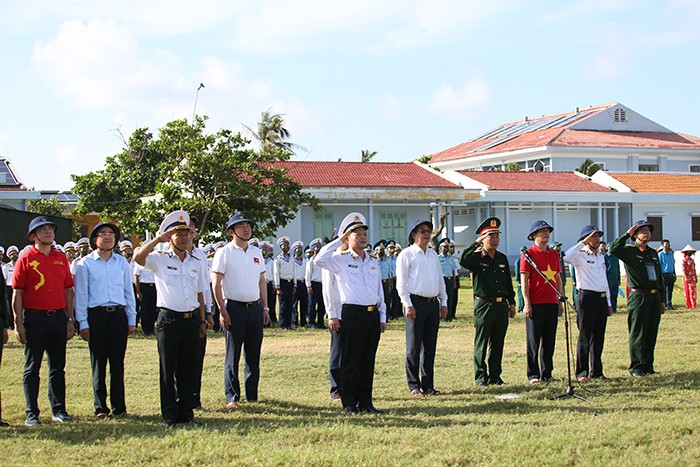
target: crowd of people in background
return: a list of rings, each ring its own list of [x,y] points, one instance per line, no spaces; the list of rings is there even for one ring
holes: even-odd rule
[[[243,213],[235,213],[224,228],[229,240],[196,247],[198,220],[182,210],[166,215],[155,238],[135,248],[114,223],[98,223],[87,237],[60,245],[55,242],[56,223],[39,215],[28,225],[27,246],[1,248],[5,286],[0,291],[2,342],[7,343],[10,328],[25,347],[24,384],[27,426],[39,425],[39,373],[44,354],[49,358],[49,399],[53,422],[71,422],[65,399],[66,342],[76,334],[89,343],[95,417],[128,417],[124,384],[124,360],[129,336],[140,326],[144,335],[156,335],[160,362],[160,403],[164,426],[198,422],[193,412],[202,408],[200,393],[208,329],[225,333],[224,393],[228,409],[236,409],[241,401],[257,402],[263,327],[329,329],[331,334],[329,368],[331,400],[341,401],[346,415],[361,412],[381,413],[372,400],[375,354],[388,320],[403,318],[406,324],[406,378],[410,397],[441,395],[435,384],[434,364],[440,323],[455,320],[460,284],[470,277],[474,301],[474,379],[477,386],[501,385],[503,349],[509,321],[520,311],[526,318],[526,376],[531,385],[555,381],[553,363],[558,318],[565,312],[565,285],[569,266],[578,331],[575,374],[579,382],[605,378],[602,356],[607,318],[617,310],[618,295],[627,298],[631,376],[640,377],[654,374],[654,350],[662,312],[672,309],[676,278],[675,255],[668,240],[663,240],[658,251],[649,245],[654,226],[644,220],[636,221],[625,234],[606,245],[603,232],[594,225],[584,225],[578,242],[567,249],[549,239],[555,228],[542,219],[535,222],[525,237],[532,242],[515,260],[515,289],[508,257],[498,250],[502,220],[490,216],[477,227],[474,240],[458,256],[453,240],[442,237],[444,215],[437,229],[430,220],[418,219],[410,225],[405,248],[393,238],[369,243],[369,228],[362,213],[351,213],[341,221],[331,240],[315,238],[307,244],[281,236],[275,243],[254,238],[255,223]],[[697,309],[695,249],[689,244],[682,251],[683,292],[686,308]],[[242,392],[238,369],[241,356],[246,360]],[[625,265],[627,280],[623,291],[620,263]],[[0,398],[0,426],[8,426],[3,419]],[[110,387],[105,386],[109,366]]]

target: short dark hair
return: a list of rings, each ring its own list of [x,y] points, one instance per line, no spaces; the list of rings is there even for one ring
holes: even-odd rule
[[[663,244],[664,243],[669,243],[670,245],[670,241],[667,239],[663,239],[661,243]]]

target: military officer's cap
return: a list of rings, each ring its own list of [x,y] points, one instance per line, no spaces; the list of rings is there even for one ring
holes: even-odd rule
[[[190,217],[186,211],[182,210],[176,210],[165,216],[164,220],[161,222],[159,230],[162,234],[171,230],[178,230],[189,229]]]
[[[234,225],[246,222],[250,224],[251,228],[254,228],[254,222],[248,218],[245,214],[241,213],[234,213],[229,219],[227,223],[226,231],[232,229]]]
[[[585,226],[581,230],[578,242],[580,242],[593,233],[600,233],[601,237],[603,235],[603,231],[599,229],[594,225],[590,224]]]
[[[317,246],[321,247],[320,246],[322,245],[322,241],[320,238],[316,238],[312,240],[309,245],[310,248],[313,249]]]
[[[477,228],[475,232],[477,235],[481,235],[495,233],[500,233],[500,230],[499,230],[501,223],[500,219],[496,217],[489,217],[482,222]]]
[[[89,239],[86,237],[81,237],[76,243],[76,247],[79,249],[83,247],[88,246],[89,248]]]
[[[17,246],[13,245],[12,245],[8,247],[6,253],[7,251],[8,258],[13,252],[18,253],[19,253],[19,250]]]
[[[369,229],[366,222],[365,216],[358,212],[352,212],[345,217],[341,222],[338,231],[339,236],[343,237],[342,236],[351,231],[358,228],[363,228],[367,230]]]
[[[290,244],[290,241],[288,237],[284,236],[281,237],[277,239],[277,244],[278,246],[282,246],[284,244]]]
[[[57,231],[57,224],[52,221],[44,216],[40,216],[35,218],[30,222],[26,236],[28,241],[29,235],[39,228],[45,225],[49,225],[53,226],[54,233]]]
[[[298,248],[301,248],[303,251],[303,243],[300,241],[295,241],[291,246],[292,250],[294,250]]]
[[[384,242],[380,241],[374,244],[374,250],[383,249],[385,248]]]
[[[76,248],[76,244],[70,240],[63,245],[64,249],[64,251],[74,251]]]
[[[54,248],[58,251],[63,252],[63,248],[62,245],[58,244],[53,244]]]
[[[538,220],[533,223],[531,227],[530,232],[527,237],[528,240],[534,240],[534,235],[537,231],[547,229],[551,232],[555,229],[544,220]]]
[[[260,240],[257,238],[252,238],[248,241],[249,245],[250,245],[254,246],[259,247]]]
[[[5,251],[4,247],[0,246],[0,256],[5,253]]]
[[[127,248],[132,248],[133,250],[133,245],[129,240],[125,240],[120,243],[120,250],[124,250]]]
[[[420,219],[413,221],[409,228],[408,240],[408,244],[411,245],[413,244],[413,240],[412,235],[417,228],[421,225],[428,225],[428,226],[432,234],[433,226],[433,225],[431,221],[424,219]]]
[[[443,244],[447,244],[449,246],[451,240],[447,237],[443,238],[439,241],[438,246],[441,246]]]

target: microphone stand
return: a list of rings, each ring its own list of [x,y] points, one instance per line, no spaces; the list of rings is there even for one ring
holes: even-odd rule
[[[563,393],[553,397],[550,399],[554,400],[566,397],[573,397],[590,403],[590,400],[575,393],[572,383],[571,360],[570,356],[571,352],[570,336],[569,321],[568,317],[569,313],[569,307],[575,308],[568,300],[566,296],[559,291],[555,284],[553,284],[551,280],[547,278],[539,268],[526,250],[523,252],[525,260],[533,267],[545,281],[555,292],[559,302],[563,302],[565,307],[564,313],[565,329],[565,335],[567,362],[568,385],[566,391]]]

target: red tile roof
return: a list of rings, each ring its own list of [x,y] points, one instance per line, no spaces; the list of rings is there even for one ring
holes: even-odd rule
[[[303,161],[287,161],[275,163],[274,166],[287,168],[289,177],[305,187],[393,187],[438,188],[461,188],[461,187],[422,167],[413,163],[351,162]]]
[[[643,193],[700,194],[700,174],[679,174],[657,173],[643,172],[645,173],[613,174],[615,173],[608,174],[612,177],[629,187],[636,192]]]
[[[574,130],[569,127],[582,120],[590,117],[618,103],[613,103],[562,114],[545,116],[516,122],[504,123],[491,132],[519,123],[524,125],[531,124],[535,127],[537,122],[555,118],[569,115],[570,119],[563,126],[539,130],[527,131],[508,139],[499,135],[492,137],[487,132],[484,136],[436,153],[431,156],[431,162],[440,162],[506,152],[550,146],[569,147],[610,147],[662,149],[687,149],[700,150],[700,138],[677,133]],[[489,143],[496,143],[500,138],[503,140],[498,144],[488,147]]]
[[[609,189],[581,177],[571,172],[495,172],[462,170],[457,172],[488,186],[490,190],[515,191],[553,191],[576,192],[609,192]]]

